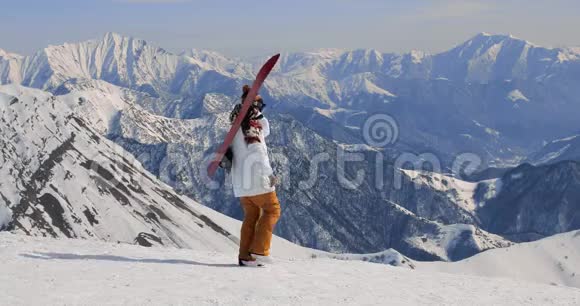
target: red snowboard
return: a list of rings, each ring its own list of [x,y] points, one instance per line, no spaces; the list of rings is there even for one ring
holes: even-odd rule
[[[260,70],[247,96],[243,102],[242,107],[236,119],[232,124],[232,126],[226,136],[224,141],[215,154],[213,159],[208,167],[208,174],[211,178],[215,173],[224,155],[231,144],[237,131],[239,130],[240,126],[260,88],[268,75],[276,64],[281,54],[277,54],[269,59]]]

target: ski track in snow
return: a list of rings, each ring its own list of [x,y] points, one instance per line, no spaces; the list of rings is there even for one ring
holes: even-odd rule
[[[349,304],[367,305],[378,304],[403,305],[578,305],[580,301],[580,289],[534,284],[504,279],[494,279],[417,271],[377,264],[320,259],[284,260],[260,269],[236,267],[235,254],[230,254],[166,248],[151,248],[77,240],[58,240],[20,236],[7,233],[0,233],[0,269],[1,305],[165,305],[273,305],[313,304],[320,305]]]

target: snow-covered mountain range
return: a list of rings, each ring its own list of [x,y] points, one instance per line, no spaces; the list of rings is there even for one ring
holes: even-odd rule
[[[432,190],[447,191],[447,196],[453,198],[453,202],[470,212],[467,223],[478,224],[482,229],[516,242],[531,241],[574,230],[580,228],[579,210],[580,200],[580,163],[575,161],[563,161],[555,164],[536,166],[524,164],[512,169],[507,169],[500,177],[474,182],[466,182],[437,173],[404,171],[413,177],[415,183]],[[441,218],[449,218],[450,214],[446,211]]]
[[[240,218],[239,206],[231,193],[231,187],[224,186],[216,190],[209,189],[199,174],[204,170],[201,161],[214,138],[226,131],[225,113],[211,120],[194,119],[190,120],[172,119],[153,115],[136,105],[125,104],[120,91],[101,96],[85,89],[82,96],[78,92],[56,97],[46,92],[14,85],[6,85],[0,89],[3,94],[3,139],[6,177],[1,194],[4,203],[12,212],[12,231],[35,235],[75,238],[91,238],[126,242],[148,240],[145,245],[153,243],[185,247],[197,244],[196,230],[215,230],[227,239],[233,235],[205,217],[158,179],[173,183],[177,191],[198,199],[208,206]],[[279,166],[286,157],[293,166],[285,178],[290,183],[280,195],[285,205],[283,217],[276,233],[303,245],[336,252],[374,253],[393,248],[415,259],[434,260],[452,260],[464,258],[486,249],[510,245],[503,238],[485,232],[472,225],[459,226],[454,223],[471,223],[468,213],[449,199],[443,203],[426,201],[419,207],[439,206],[440,213],[428,215],[409,211],[412,200],[400,205],[374,191],[371,180],[367,178],[359,190],[345,190],[335,177],[318,182],[311,188],[302,188],[300,182],[306,181],[309,171],[307,166],[308,152],[332,152],[337,150],[336,144],[317,135],[312,135],[296,121],[284,116],[273,119],[272,161]],[[118,130],[113,133],[103,123],[109,116],[95,112],[95,102],[123,109],[118,122]],[[139,157],[156,177],[151,177],[128,152],[103,136],[107,135]],[[409,194],[406,186],[399,195],[394,193],[389,197],[401,199],[421,199]],[[324,166],[322,175],[336,174],[338,165],[332,162]],[[347,173],[373,169],[369,164],[349,169]],[[445,211],[454,212],[453,217],[440,218]],[[341,200],[337,206],[336,197],[340,193]]]
[[[435,153],[446,171],[458,153],[469,152],[480,156],[484,165],[513,165],[541,147],[542,143],[578,132],[577,115],[580,111],[580,90],[574,85],[580,78],[580,50],[572,48],[543,48],[510,36],[481,34],[449,51],[433,55],[415,51],[402,55],[381,53],[375,50],[330,50],[285,54],[262,90],[274,129],[270,142],[273,163],[285,184],[279,195],[286,207],[276,234],[302,245],[334,252],[371,253],[393,248],[416,260],[459,260],[490,248],[504,247],[535,230],[542,234],[531,239],[579,228],[573,221],[558,227],[550,227],[538,205],[527,203],[515,212],[506,197],[521,198],[530,188],[498,189],[488,182],[467,183],[456,177],[397,169],[395,161],[402,153]],[[183,220],[198,220],[200,229],[204,218],[182,206],[190,200],[175,194],[171,188],[227,215],[240,218],[240,210],[228,187],[209,188],[202,174],[204,157],[215,149],[227,129],[227,113],[238,100],[240,85],[250,82],[261,60],[231,59],[212,51],[192,50],[176,55],[141,40],[110,33],[98,40],[48,47],[29,57],[0,51],[0,84],[19,84],[26,87],[10,86],[0,89],[4,93],[2,133],[4,159],[19,172],[3,167],[6,177],[1,182],[0,228],[10,206],[12,214],[10,229],[41,235],[85,237],[128,242],[145,232],[149,243],[160,240],[167,245],[186,246],[198,237],[196,226],[182,227]],[[366,147],[362,129],[369,116],[382,112],[395,117],[400,138],[391,147],[382,148]],[[580,199],[576,194],[554,187],[541,195],[554,201],[549,217],[565,214]],[[85,210],[109,216],[103,203],[120,203],[119,218],[100,222],[115,224],[112,229],[98,230],[87,226]],[[317,153],[328,153],[327,161],[318,168],[318,178],[310,188],[301,188],[301,182],[308,181],[312,159]],[[384,153],[385,186],[381,189],[374,188],[377,169],[374,163],[377,152]],[[367,173],[357,190],[345,189],[338,175],[344,171],[347,177],[356,177],[359,170]],[[346,149],[364,154],[364,161],[340,166],[338,154]],[[123,183],[124,189],[99,186],[103,174]],[[501,214],[503,224],[518,222],[526,212],[526,225],[504,228],[494,221]],[[49,156],[60,147],[68,155],[54,159]],[[127,174],[120,165],[128,162],[137,166]],[[170,221],[164,219],[151,208],[160,206]],[[574,164],[568,163],[561,172],[576,173]],[[574,186],[573,174],[564,176],[565,183]],[[90,194],[90,204],[80,204],[86,191]],[[481,208],[477,201],[482,195],[489,204]],[[168,242],[171,236],[183,236],[182,242]],[[131,230],[115,231],[119,223]],[[73,150],[75,141],[81,141],[82,148]],[[132,154],[118,161],[119,152]],[[564,196],[571,206],[557,201]],[[8,149],[20,141],[21,148]],[[39,171],[50,176],[32,176]],[[73,177],[78,186],[68,186]],[[50,172],[55,166],[63,172]],[[433,184],[438,180],[450,185]]]
[[[577,131],[576,120],[580,96],[573,84],[580,78],[580,52],[578,48],[544,48],[511,36],[482,34],[446,52],[431,54],[415,51],[402,55],[379,52],[375,50],[322,50],[284,55],[277,70],[268,80],[263,93],[273,110],[289,113],[319,134],[344,142],[353,143],[362,142],[360,128],[369,115],[379,112],[388,113],[397,119],[402,136],[398,145],[437,152],[445,159],[458,152],[471,151],[480,154],[487,163],[506,164],[538,149],[542,142],[564,137]],[[139,39],[108,33],[102,39],[47,47],[31,56],[16,55],[1,51],[0,56],[0,83],[15,83],[61,93],[67,89],[58,88],[68,82],[99,80],[161,98],[155,105],[154,114],[179,118],[198,118],[202,113],[202,102],[208,94],[223,94],[230,97],[238,95],[240,85],[250,81],[261,60],[246,61],[228,58],[216,52],[191,49],[177,55]],[[328,122],[336,124],[329,129]]]

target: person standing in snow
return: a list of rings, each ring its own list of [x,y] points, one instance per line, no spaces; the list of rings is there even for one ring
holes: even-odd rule
[[[239,198],[244,212],[244,220],[242,226],[238,261],[240,266],[260,266],[270,260],[270,248],[274,228],[281,214],[280,204],[276,194],[275,187],[278,181],[271,168],[265,139],[270,133],[269,123],[262,113],[265,104],[260,96],[256,96],[252,105],[235,136],[231,147],[232,151],[229,158],[232,162],[231,173],[234,195]],[[237,104],[230,116],[231,123],[235,120],[242,105]],[[242,101],[246,98],[250,88],[246,85],[243,90]]]

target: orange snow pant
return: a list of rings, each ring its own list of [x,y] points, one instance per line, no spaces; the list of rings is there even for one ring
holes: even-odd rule
[[[241,198],[241,204],[244,211],[244,219],[241,230],[241,234],[239,254],[239,258],[244,259],[249,258],[250,253],[266,256],[269,256],[272,237],[275,225],[280,217],[281,213],[280,205],[275,192],[272,192],[264,194]]]

